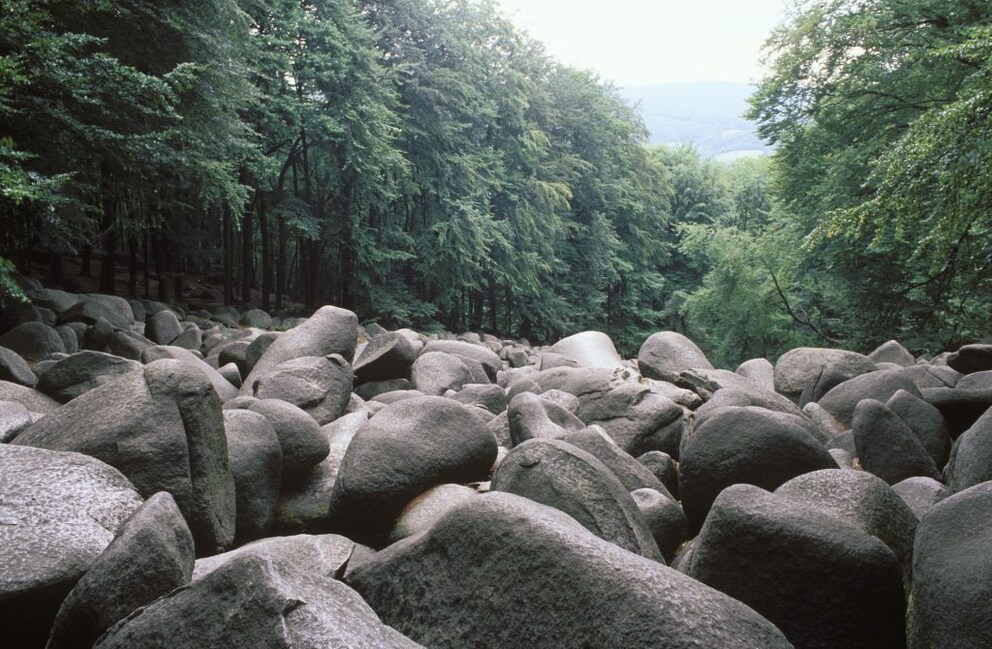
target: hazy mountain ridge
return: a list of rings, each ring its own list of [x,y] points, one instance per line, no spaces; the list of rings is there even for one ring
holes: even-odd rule
[[[751,84],[732,82],[682,82],[620,88],[621,95],[638,109],[650,133],[650,143],[674,145],[691,142],[703,156],[729,158],[770,153],[771,149],[761,141],[757,134],[755,125],[742,116],[748,107],[747,99],[755,91]]]

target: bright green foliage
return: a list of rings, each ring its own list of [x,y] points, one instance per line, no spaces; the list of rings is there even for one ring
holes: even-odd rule
[[[989,27],[992,22],[992,4],[975,0],[817,0],[798,3],[794,16],[769,40],[772,68],[752,102],[763,135],[778,143],[775,191],[805,233],[811,233],[806,273],[831,286],[833,309],[842,320],[841,333],[849,345],[865,349],[894,336],[916,349],[934,351],[988,333],[989,291],[989,119]]]

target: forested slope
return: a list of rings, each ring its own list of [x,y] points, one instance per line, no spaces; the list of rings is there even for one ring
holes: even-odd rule
[[[59,285],[64,257],[81,255],[83,271],[99,272],[102,293],[145,294],[150,273],[162,300],[181,300],[175,277],[215,278],[227,303],[257,302],[266,310],[334,303],[387,325],[479,329],[541,341],[590,328],[606,330],[627,353],[660,327],[692,333],[721,363],[778,353],[788,345],[819,341],[865,349],[894,336],[921,352],[989,334],[990,268],[992,10],[985,2],[920,0],[806,1],[769,41],[774,65],[752,101],[764,137],[778,145],[774,160],[718,165],[687,149],[650,148],[642,122],[617,92],[591,74],[556,63],[488,3],[471,0],[213,0],[198,2],[8,0],[0,26],[0,255],[30,273],[32,260],[47,259],[46,281]],[[15,298],[6,260],[0,273],[8,301]]]

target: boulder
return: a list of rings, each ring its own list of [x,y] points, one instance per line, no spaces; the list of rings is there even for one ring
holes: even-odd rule
[[[865,355],[845,350],[825,348],[796,348],[785,353],[776,362],[774,375],[775,389],[784,395],[798,397],[810,381],[816,379],[829,362],[848,368],[855,376],[876,370],[874,362]]]
[[[0,380],[0,401],[11,401],[22,404],[30,412],[42,415],[50,413],[59,408],[61,404],[38,390],[6,381]]]
[[[948,427],[946,422],[938,409],[922,399],[903,390],[899,390],[884,405],[903,420],[912,431],[933,461],[937,469],[941,470],[948,462],[951,445],[951,440]]]
[[[682,371],[693,369],[715,369],[700,348],[688,338],[676,332],[665,331],[653,334],[644,341],[638,352],[638,366],[643,376],[648,378],[676,382]]]
[[[360,542],[374,545],[381,542],[404,507],[413,499],[431,487],[447,483],[464,483],[487,480],[497,454],[497,444],[492,434],[470,408],[441,397],[424,396],[404,400],[384,408],[359,429],[349,445],[342,461],[332,492],[330,510],[331,531],[344,534]]]
[[[9,442],[21,432],[31,425],[33,421],[30,413],[25,406],[20,403],[13,401],[6,401],[0,400],[0,444],[5,444]]]
[[[515,396],[509,403],[507,413],[510,437],[514,446],[530,439],[551,439],[561,437],[571,431],[579,430],[585,427],[584,422],[571,412],[559,404],[529,392],[525,392]]]
[[[105,353],[87,350],[75,353],[57,361],[42,373],[38,383],[38,389],[61,403],[65,403],[86,392],[126,374],[142,370],[141,363]]]
[[[327,524],[331,494],[343,459],[349,445],[355,434],[368,420],[368,415],[364,410],[345,415],[322,427],[319,432],[328,441],[329,454],[309,472],[304,480],[296,485],[291,485],[282,491],[277,512],[277,528],[282,531],[295,533]]]
[[[356,359],[353,367],[357,383],[362,383],[395,379],[409,379],[412,365],[417,356],[417,352],[407,337],[397,332],[388,332],[373,337]]]
[[[430,396],[439,396],[450,390],[459,391],[464,385],[488,380],[481,365],[475,364],[475,368],[471,367],[472,360],[456,355],[438,351],[422,353],[413,364],[411,372],[413,385],[421,392]]]
[[[920,521],[914,548],[914,583],[909,626],[910,646],[931,649],[985,649],[992,646],[992,617],[989,613],[989,604],[992,600],[992,525],[992,482],[985,482],[967,489],[938,502]]]
[[[223,416],[228,448],[229,466],[235,482],[236,506],[236,536],[239,540],[252,539],[262,536],[273,527],[281,485],[283,458],[281,445],[272,425],[264,415],[247,410],[224,410]]]
[[[427,532],[381,551],[348,573],[347,580],[385,620],[413,639],[431,648],[536,649],[567,647],[670,647],[674,649],[697,647],[784,649],[791,646],[776,628],[745,606],[657,562],[630,553],[593,535],[565,514],[512,494],[493,492],[471,500],[453,509]]]
[[[142,372],[132,372],[91,390],[46,416],[16,437],[14,444],[64,451],[77,451],[97,458],[116,468],[129,478],[142,495],[148,497],[160,491],[171,493],[189,525],[200,553],[212,552],[225,547],[233,540],[235,516],[234,481],[228,467],[227,447],[219,398],[205,375],[183,362],[162,359],[146,365]]]
[[[153,342],[159,345],[169,345],[181,335],[184,331],[178,317],[173,311],[166,309],[146,316],[144,335]]]
[[[0,380],[8,381],[28,387],[34,388],[37,383],[37,376],[25,359],[15,352],[5,347],[0,347]]]
[[[654,539],[664,559],[670,562],[675,556],[678,549],[689,537],[687,521],[680,505],[668,495],[651,488],[642,488],[631,491],[630,495],[647,523]]]
[[[984,389],[980,388],[962,389],[946,387],[942,388],[924,388],[920,390],[923,399],[938,409],[946,421],[952,439],[955,439],[972,426],[992,405],[992,388]]]
[[[263,557],[252,555],[235,558],[187,588],[179,589],[136,612],[108,631],[95,645],[95,649],[192,649],[202,647],[348,647],[352,649],[389,649],[410,647],[409,642],[397,640],[358,594],[339,581],[317,573],[306,565],[271,554]]]
[[[586,452],[562,441],[547,439],[532,439],[515,447],[500,464],[491,481],[491,489],[515,494],[565,512],[594,534],[627,550],[657,561],[663,560],[647,522],[624,486],[608,467]]]
[[[325,458],[329,452],[328,442],[320,432],[320,427],[312,417],[296,406],[278,399],[259,399],[240,397],[225,404],[224,409],[246,409],[264,416],[268,419],[274,430],[282,450],[282,475],[284,484],[294,484],[305,480],[310,470]]]
[[[357,316],[352,312],[332,306],[324,306],[319,309],[305,322],[273,339],[264,352],[252,366],[250,373],[246,376],[240,392],[243,395],[253,395],[256,379],[269,373],[283,362],[305,356],[326,356],[339,353],[348,363],[352,360],[357,342]],[[245,358],[250,365],[250,358],[251,346]],[[262,340],[260,335],[255,342]]]
[[[551,347],[550,351],[567,357],[575,361],[577,367],[623,368],[625,366],[611,339],[607,334],[597,331],[583,331],[560,340]]]
[[[991,408],[955,441],[945,473],[947,486],[953,492],[959,492],[984,482],[992,480],[992,410]]]
[[[881,402],[871,399],[865,399],[858,403],[854,414],[852,427],[857,455],[865,469],[878,476],[891,485],[912,476],[923,476],[939,479],[940,475],[932,459],[907,424]]]
[[[797,415],[801,414],[800,408],[788,398],[776,392],[765,389],[760,383],[730,371],[718,369],[714,370],[705,370],[701,369],[683,372],[680,379],[680,384],[689,385],[701,395],[711,394],[722,389],[732,390],[745,396],[750,400],[750,405],[784,413]]]
[[[390,379],[382,381],[372,381],[359,385],[354,389],[354,393],[367,401],[381,394],[399,390],[409,390],[413,389],[413,385],[411,381],[407,379]]]
[[[818,402],[819,404],[845,426],[851,426],[856,407],[862,399],[873,399],[884,403],[899,391],[903,390],[914,396],[921,396],[920,391],[913,382],[898,371],[880,370],[857,376],[838,385],[825,394]]]
[[[649,488],[660,492],[671,498],[673,497],[662,482],[646,467],[629,454],[622,450],[602,428],[596,425],[568,433],[559,439],[588,453],[604,464],[619,480],[628,492],[643,488]]]
[[[741,363],[734,372],[760,385],[764,389],[770,391],[775,391],[774,376],[774,367],[768,359],[764,358],[756,358]]]
[[[962,347],[947,358],[947,365],[953,369],[964,374],[968,374],[976,372],[992,370],[992,344],[970,344]]]
[[[878,347],[867,356],[875,363],[889,363],[904,367],[909,367],[916,364],[916,358],[905,347],[895,340],[889,340]]]
[[[496,382],[497,374],[504,366],[496,353],[484,346],[461,341],[442,340],[428,342],[420,352],[421,356],[431,352],[442,352],[458,356],[482,367],[489,381],[484,379],[475,382]]]
[[[832,515],[750,485],[738,484],[726,489],[718,496],[694,545],[688,575],[748,605],[776,625],[797,649],[843,647],[847,649],[905,649],[905,610],[901,563],[884,543],[857,526]]]
[[[71,322],[80,322],[93,326],[99,319],[109,323],[112,329],[129,329],[134,321],[133,312],[125,299],[109,296],[83,295],[78,302],[67,310],[60,318],[60,323]]]
[[[266,312],[258,308],[254,308],[246,311],[240,315],[239,324],[247,327],[265,330],[271,329],[273,325],[273,318]]]
[[[349,561],[356,548],[356,544],[345,537],[331,534],[314,535],[306,534],[272,537],[252,542],[230,551],[197,560],[192,570],[192,581],[199,581],[233,561],[250,557],[265,560],[283,560],[306,568],[313,574],[323,578],[338,579],[342,576]]]
[[[650,451],[637,457],[637,461],[646,467],[658,480],[662,482],[670,494],[677,499],[679,498],[678,485],[678,468],[677,464],[669,454],[658,451]]]
[[[457,392],[448,391],[443,395],[465,405],[479,407],[495,415],[507,410],[507,399],[505,390],[497,384],[469,384],[464,386]]]
[[[320,426],[333,421],[344,413],[351,395],[354,379],[350,365],[341,355],[335,354],[326,357],[304,356],[281,363],[267,374],[258,377],[255,387],[255,396],[260,399],[280,399],[296,406],[308,413]]]
[[[90,649],[104,631],[136,610],[190,582],[194,564],[194,548],[192,536],[172,497],[163,491],[147,500],[120,528],[115,538],[99,556],[61,604],[45,649]]]
[[[0,448],[0,581],[0,647],[43,647],[61,602],[110,542],[121,526],[142,503],[142,499],[128,480],[118,471],[96,459],[84,455],[2,444]]]
[[[38,322],[25,322],[14,327],[0,336],[0,347],[4,347],[19,355],[28,362],[36,362],[47,358],[56,353],[65,353],[66,349],[61,337],[51,326]]]
[[[401,512],[389,534],[389,541],[394,542],[427,531],[446,514],[457,506],[478,496],[478,492],[473,488],[456,484],[444,484],[433,487],[411,501]]]
[[[698,532],[713,502],[721,491],[734,484],[745,483],[772,490],[794,477],[808,472],[837,466],[829,452],[792,417],[755,407],[726,407],[714,413],[700,425],[683,449],[679,474],[679,491],[691,532]]]
[[[147,348],[143,352],[141,358],[145,364],[164,359],[172,359],[191,364],[207,376],[222,402],[229,401],[237,396],[238,390],[214,368],[201,358],[189,350],[181,347],[160,345]]]
[[[916,515],[918,519],[922,519],[936,503],[951,495],[951,491],[938,481],[927,477],[918,476],[906,479],[892,486],[893,491],[903,499]]]

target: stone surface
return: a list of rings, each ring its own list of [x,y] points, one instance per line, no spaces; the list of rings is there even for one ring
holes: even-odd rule
[[[514,446],[530,439],[551,439],[561,437],[569,432],[585,428],[585,423],[570,411],[555,402],[529,392],[525,392],[515,396],[508,405],[507,414],[510,437]]]
[[[145,322],[145,336],[153,342],[159,345],[169,345],[181,335],[184,331],[177,315],[172,310],[162,310],[147,316]]]
[[[689,537],[687,520],[679,504],[666,494],[650,488],[642,488],[631,491],[630,495],[647,523],[655,541],[665,560],[670,562],[674,557],[678,549]]]
[[[677,464],[669,454],[658,451],[650,451],[637,457],[637,461],[646,467],[656,477],[664,484],[668,492],[677,499],[679,498],[678,483],[678,468]]]
[[[259,399],[240,397],[224,405],[224,409],[246,409],[264,416],[268,419],[274,430],[282,449],[283,484],[294,484],[305,480],[310,470],[325,458],[329,452],[328,442],[320,432],[320,427],[312,417],[298,407],[279,399]]]
[[[14,437],[33,423],[30,412],[20,403],[13,401],[6,401],[0,400],[0,444],[5,444],[10,442]]]
[[[233,559],[187,588],[177,590],[135,613],[111,629],[94,647],[100,649],[191,649],[201,647],[224,647],[234,649],[265,647],[347,647],[351,649],[389,649],[411,646],[395,639],[361,597],[341,582],[314,572],[308,566],[272,555],[264,556],[249,555]]]
[[[342,575],[349,560],[355,550],[356,544],[345,537],[331,534],[312,535],[308,534],[272,537],[252,542],[227,552],[197,560],[192,570],[192,581],[199,581],[218,569],[235,560],[252,557],[264,560],[271,559],[279,559],[286,560],[305,568],[319,577],[337,579]]]
[[[947,486],[953,492],[961,491],[992,479],[992,410],[991,408],[955,441],[945,473]]]
[[[172,497],[163,491],[147,500],[121,527],[117,535],[73,589],[61,605],[45,649],[89,649],[105,630],[139,608],[190,582],[194,564],[194,548],[192,536]]]
[[[469,384],[464,386],[457,392],[447,392],[443,395],[465,405],[480,407],[495,415],[505,411],[508,404],[505,390],[497,384]]]
[[[936,503],[951,495],[951,491],[938,481],[927,477],[918,476],[906,479],[892,486],[893,491],[899,495],[913,511],[918,519],[922,519]]]
[[[386,621],[413,639],[435,649],[472,647],[476,648],[537,649],[567,647],[666,647],[674,649],[697,647],[784,649],[790,646],[778,630],[747,607],[667,567],[621,549],[593,535],[565,514],[511,494],[497,492],[480,496],[454,509],[428,532],[383,550],[348,573],[348,580]]]
[[[38,390],[7,381],[0,380],[0,401],[11,401],[22,404],[30,412],[41,415],[49,413],[59,408],[61,404]]]
[[[640,348],[637,360],[642,375],[648,378],[675,382],[682,371],[692,369],[713,369],[713,366],[696,344],[681,334],[669,331],[654,333],[646,339]]]
[[[304,356],[281,363],[270,372],[258,377],[254,396],[260,399],[280,399],[296,406],[309,414],[320,426],[329,423],[343,414],[351,395],[354,379],[350,365],[342,356],[336,354],[326,357]]]
[[[44,359],[55,353],[62,353],[66,351],[64,343],[58,333],[50,326],[40,322],[25,322],[0,335],[0,347],[6,347],[29,362],[36,362]]]
[[[372,418],[355,434],[343,458],[332,493],[330,517],[331,531],[344,534],[360,542],[376,545],[381,542],[404,507],[413,499],[431,487],[446,483],[468,483],[487,479],[497,455],[496,439],[470,408],[441,397],[426,396],[407,399],[386,407]]]
[[[272,425],[264,415],[248,410],[233,409],[224,411],[223,416],[228,448],[229,466],[235,482],[236,504],[236,537],[241,540],[258,538],[270,530],[274,524],[277,504],[281,487],[283,458],[281,445]]]
[[[851,426],[856,406],[863,399],[873,399],[884,403],[900,390],[905,391],[914,396],[921,396],[914,382],[897,371],[882,370],[859,375],[838,385],[825,394],[818,402],[819,404],[845,426]]]
[[[442,484],[428,490],[410,502],[399,515],[389,535],[390,542],[394,542],[428,530],[446,514],[457,506],[478,496],[478,491],[469,487],[456,484]]]
[[[502,369],[503,364],[496,353],[484,346],[461,341],[441,340],[428,342],[420,352],[421,356],[431,352],[442,352],[455,355],[479,365],[483,370],[489,382],[496,382],[497,373]],[[483,379],[475,382],[487,382]]]
[[[887,362],[904,367],[909,367],[915,365],[916,361],[915,357],[902,345],[897,340],[889,340],[878,347],[867,356],[875,363]]]
[[[992,600],[992,521],[992,482],[984,482],[940,501],[922,518],[917,533],[914,551],[914,585],[909,630],[911,646],[930,649],[985,649],[992,646],[992,616],[989,611],[989,604]]]
[[[901,565],[896,557],[886,545],[857,526],[836,517],[750,485],[739,484],[724,490],[716,501],[694,545],[688,574],[744,603],[777,625],[796,648],[899,649],[905,648],[905,610]]]
[[[514,448],[501,463],[492,478],[491,489],[515,494],[565,512],[594,534],[625,549],[660,562],[662,557],[650,528],[625,487],[607,466],[585,451],[561,441],[548,439],[532,439]]]
[[[693,533],[700,529],[711,505],[721,491],[734,484],[745,483],[773,490],[789,479],[807,472],[827,468],[836,468],[836,463],[826,449],[790,416],[754,407],[726,407],[714,413],[697,429],[684,448],[680,463],[679,488],[683,507]]]
[[[764,358],[757,358],[742,362],[734,372],[759,384],[763,388],[770,391],[774,391],[775,387],[774,380],[774,367],[770,361]]]
[[[663,483],[646,467],[618,446],[602,428],[594,425],[577,431],[567,433],[560,440],[587,452],[605,465],[619,480],[628,492],[643,488],[648,488],[661,492],[672,499],[672,495]]]
[[[410,378],[411,367],[417,356],[417,352],[407,337],[397,332],[388,332],[373,337],[368,344],[357,357],[353,366],[357,382],[383,381],[395,379],[406,379]]]
[[[15,352],[5,347],[0,347],[0,380],[8,381],[28,387],[35,387],[38,379],[35,373],[25,359]]]
[[[913,476],[923,476],[939,479],[940,475],[933,461],[909,426],[881,402],[871,399],[865,399],[858,403],[854,414],[852,427],[857,455],[865,469],[878,476],[891,485]]]
[[[796,396],[800,395],[809,382],[817,378],[825,366],[830,362],[848,367],[857,374],[875,371],[875,364],[868,357],[858,353],[844,350],[827,348],[796,348],[785,353],[776,361],[774,377],[776,390],[784,395]]]
[[[438,351],[422,353],[413,364],[411,372],[413,385],[423,394],[433,396],[439,396],[450,390],[459,391],[464,385],[487,379],[481,366],[474,372],[469,365],[471,361],[457,355]]]
[[[575,361],[577,367],[589,367],[620,368],[624,367],[624,363],[617,351],[612,340],[607,334],[597,331],[585,331],[561,339],[550,348],[551,352],[563,355]]]
[[[76,353],[59,360],[43,372],[39,380],[38,389],[61,403],[65,403],[92,389],[126,374],[143,369],[141,363],[105,353],[87,350]]]
[[[120,472],[93,458],[84,455],[9,445],[0,445],[0,597],[0,647],[43,647],[62,600],[111,541],[123,523],[143,502],[131,484]]]
[[[976,372],[992,370],[992,344],[971,344],[962,347],[947,358],[947,365],[953,369],[964,374],[968,374]]]
[[[147,364],[157,360],[172,359],[192,364],[207,376],[222,402],[230,400],[237,396],[238,390],[213,367],[188,349],[175,346],[164,346],[160,345],[150,347],[144,350],[141,356],[142,362]]]
[[[162,360],[146,365],[142,372],[133,372],[93,389],[44,417],[19,435],[12,443],[55,450],[80,452],[97,458],[118,469],[127,476],[142,495],[147,497],[161,490],[172,494],[192,530],[199,553],[213,552],[226,546],[233,540],[235,515],[234,481],[228,467],[227,448],[220,402],[210,382],[204,374],[180,361]]]
[[[910,428],[933,461],[937,469],[941,470],[947,464],[951,447],[951,440],[948,426],[939,410],[919,397],[913,395],[903,390],[898,390],[885,404],[889,409],[903,420]]]
[[[348,363],[352,360],[357,342],[357,316],[350,311],[332,306],[323,306],[308,319],[294,328],[274,338],[255,363],[251,363],[251,345],[246,355],[246,360],[251,366],[251,370],[245,378],[240,394],[245,395],[253,395],[256,379],[267,374],[283,362],[305,356],[326,356],[339,353]]]

